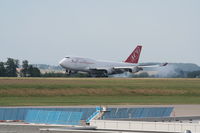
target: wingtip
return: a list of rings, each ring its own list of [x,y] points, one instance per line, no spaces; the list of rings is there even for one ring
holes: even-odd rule
[[[167,61],[166,63],[163,63],[162,66],[167,66],[168,65]]]

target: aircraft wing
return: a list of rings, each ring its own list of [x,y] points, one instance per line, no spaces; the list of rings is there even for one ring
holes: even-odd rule
[[[114,69],[121,69],[125,71],[128,71],[134,73],[138,72],[142,70],[151,70],[161,67],[165,66],[169,63],[160,63],[162,64],[155,63],[149,64],[151,63],[147,63],[145,64],[144,62],[143,64],[135,65],[137,66],[132,66],[118,67],[114,67]]]
[[[144,70],[139,67],[135,66],[126,66],[124,67],[113,67],[109,68],[105,67],[94,68],[90,68],[91,71],[101,72],[105,72],[105,71],[111,74],[114,74],[126,72],[130,72],[135,73],[141,70]]]
[[[108,71],[108,68],[106,67],[93,67],[95,68],[90,68],[88,69],[94,73],[103,73]]]
[[[144,64],[145,63],[133,66],[129,66],[117,67],[112,67],[115,69],[131,69],[135,67],[143,68],[148,67],[146,68],[153,67],[160,67],[165,66],[169,63],[162,63],[160,64],[156,63],[148,64],[150,63]]]
[[[147,67],[160,67],[168,65],[168,63],[141,63],[136,66]]]
[[[105,67],[93,67],[89,68],[89,70],[107,70],[109,68]]]
[[[105,72],[109,74],[117,74],[129,71],[130,73],[131,71],[131,70],[133,67],[128,68],[130,67],[98,67],[96,68],[91,68],[88,70],[99,73],[104,73]]]
[[[151,70],[155,69],[159,67],[165,66],[169,63],[157,64],[153,63],[155,64],[149,65],[151,64],[144,64],[132,66],[127,66],[113,67],[109,68],[111,67],[104,67],[90,68],[89,70],[93,71],[94,72],[101,72],[99,73],[103,72],[107,72],[113,74],[117,73],[130,72],[134,73],[144,70]]]
[[[155,70],[161,67],[167,66],[169,64],[167,63],[163,63],[157,64],[159,63],[155,64],[157,63],[151,64],[150,64],[146,63],[148,64],[141,64],[137,66],[143,69],[141,70],[150,71]]]

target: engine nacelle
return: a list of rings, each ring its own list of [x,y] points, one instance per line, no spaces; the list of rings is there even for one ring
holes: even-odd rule
[[[114,70],[115,69],[110,68],[112,69],[108,69],[106,70],[107,74],[113,74]]]
[[[129,72],[134,73],[136,73],[144,69],[140,67],[135,66],[137,67],[133,67],[132,70],[131,68]]]

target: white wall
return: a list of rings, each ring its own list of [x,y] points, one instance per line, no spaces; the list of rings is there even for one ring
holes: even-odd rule
[[[182,123],[164,122],[150,122],[132,121],[120,121],[102,120],[94,120],[89,124],[92,126],[97,126],[97,129],[105,129],[122,130],[131,130],[148,131],[156,131],[173,132],[183,132],[186,130],[191,130],[192,133],[200,133],[200,124],[198,123]]]

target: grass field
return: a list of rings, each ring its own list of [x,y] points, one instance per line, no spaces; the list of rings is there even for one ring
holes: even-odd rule
[[[82,105],[123,104],[200,104],[200,79],[131,79],[123,78],[125,79],[113,78],[50,78],[0,78],[0,106],[12,106],[23,105],[21,106],[42,105]]]

